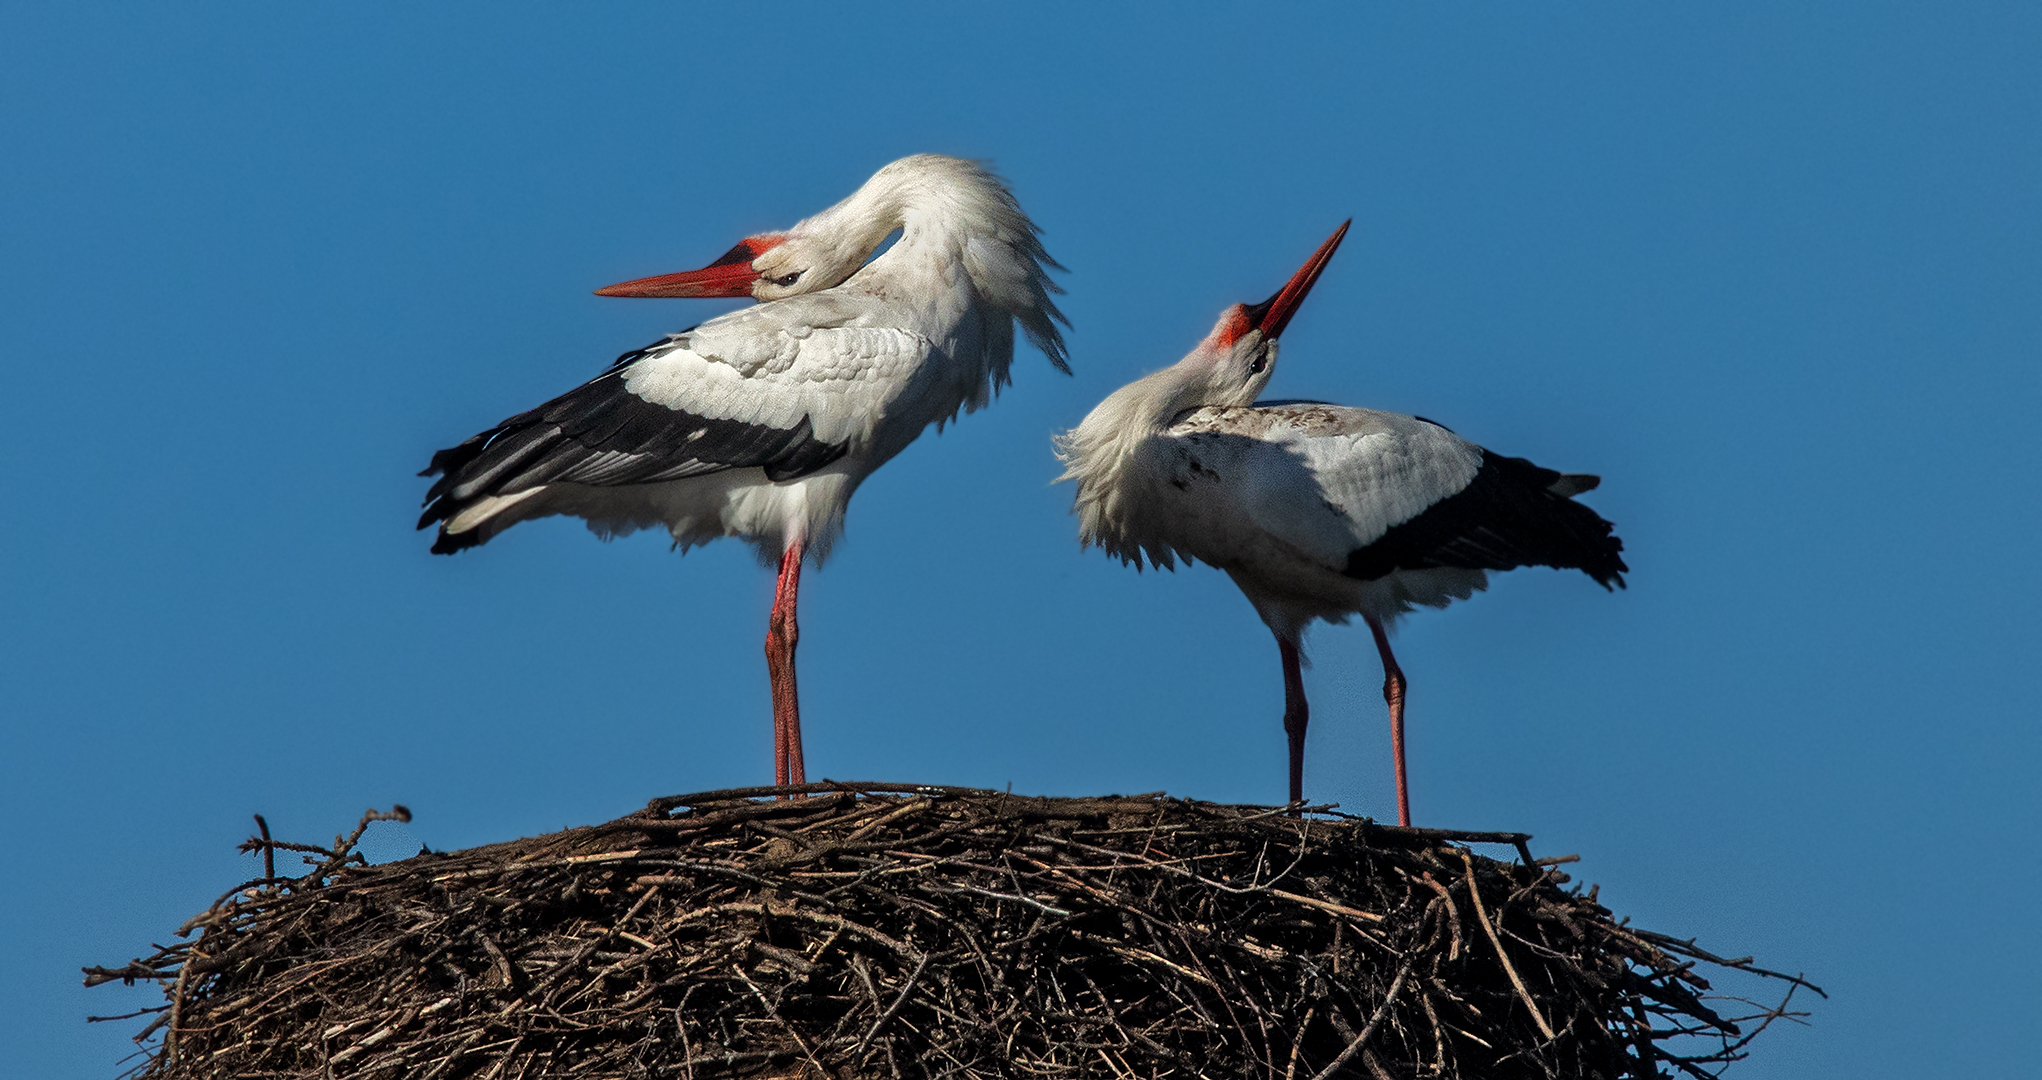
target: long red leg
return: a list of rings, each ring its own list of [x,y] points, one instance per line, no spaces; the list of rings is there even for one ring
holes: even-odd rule
[[[794,657],[799,635],[796,612],[803,546],[799,541],[789,544],[781,560],[765,646],[774,712],[775,784],[805,784],[805,771],[800,726]]]
[[[1296,643],[1278,633],[1277,638],[1283,665],[1285,689],[1284,727],[1288,737],[1289,753],[1289,799],[1293,805],[1303,803],[1302,782],[1305,743],[1309,711],[1302,680],[1300,654]]]
[[[1400,825],[1409,827],[1411,823],[1406,778],[1404,711],[1406,680],[1392,652],[1384,627],[1375,617],[1363,616],[1371,630],[1380,653],[1385,672],[1384,694],[1390,715],[1397,804]]]

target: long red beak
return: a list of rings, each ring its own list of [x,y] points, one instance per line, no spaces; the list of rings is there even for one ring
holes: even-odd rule
[[[1279,336],[1314,285],[1344,238],[1351,224],[1351,218],[1332,233],[1276,295],[1264,302],[1246,307],[1251,327],[1261,329],[1266,338],[1273,340]]]
[[[761,236],[745,238],[713,263],[701,269],[637,279],[595,290],[596,295],[617,297],[678,298],[749,297],[759,276],[750,264],[762,254],[785,240],[783,236]]]

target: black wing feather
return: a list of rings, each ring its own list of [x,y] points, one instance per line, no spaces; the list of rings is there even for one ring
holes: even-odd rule
[[[1351,553],[1344,575],[1364,580],[1379,578],[1397,570],[1452,567],[1501,571],[1528,565],[1582,570],[1606,588],[1623,587],[1622,541],[1613,534],[1613,525],[1567,495],[1593,487],[1593,477],[1560,474],[1525,460],[1483,452],[1483,462],[1467,487],[1392,528],[1376,541]]]
[[[702,417],[640,398],[625,387],[630,361],[666,350],[674,338],[627,356],[603,375],[535,409],[516,415],[452,448],[438,451],[420,476],[439,476],[427,493],[419,529],[448,520],[479,499],[524,491],[552,481],[611,486],[659,482],[739,468],[760,467],[775,481],[799,478],[844,457],[849,442],[827,443],[815,438],[809,416],[792,428]],[[433,551],[452,551],[481,542],[478,530],[459,536],[441,535]]]

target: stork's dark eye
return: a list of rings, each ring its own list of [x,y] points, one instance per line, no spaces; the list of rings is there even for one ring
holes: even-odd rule
[[[803,271],[795,271],[776,278],[772,279],[773,284],[783,287],[787,287],[795,285],[802,275]]]
[[[1252,375],[1261,373],[1267,366],[1268,358],[1266,352],[1256,357],[1251,363],[1248,368],[1248,372]]]

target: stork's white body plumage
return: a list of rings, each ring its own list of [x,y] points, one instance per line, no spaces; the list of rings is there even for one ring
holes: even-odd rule
[[[663,426],[651,446],[603,438],[599,427],[575,433],[587,454],[541,483],[480,498],[446,521],[448,535],[500,530],[516,521],[551,514],[581,516],[605,536],[663,525],[684,548],[726,535],[746,538],[772,562],[796,541],[819,563],[841,530],[843,511],[855,486],[912,442],[927,427],[984,405],[1007,373],[1013,339],[988,343],[984,316],[960,281],[922,305],[906,306],[871,288],[899,281],[870,272],[825,293],[777,301],[723,316],[642,350],[583,388],[591,410],[643,409]],[[918,298],[933,282],[925,278],[900,291]],[[834,459],[809,471],[799,462],[805,457]],[[495,478],[479,477],[449,490],[459,493]],[[553,425],[573,417],[548,414]]]
[[[848,199],[785,232],[747,239],[711,268],[609,287],[605,295],[654,296],[752,295],[771,302],[716,318],[620,358],[609,372],[436,456],[426,474],[443,473],[431,489],[421,526],[440,523],[436,553],[477,545],[521,520],[560,514],[580,517],[604,537],[660,526],[683,548],[725,536],[745,538],[782,574],[767,645],[776,701],[776,775],[783,783],[803,780],[792,671],[794,593],[803,558],[820,563],[842,531],[847,502],[862,481],[927,429],[985,405],[1009,379],[1016,323],[1059,369],[1068,371],[1046,269],[1054,267],[1015,200],[994,176],[973,162],[924,154],[887,165]],[[876,258],[870,255],[897,229],[900,239]]]
[[[1441,607],[1486,586],[1485,570],[1458,566],[1402,568],[1366,581],[1346,574],[1349,557],[1468,485],[1482,465],[1483,451],[1445,429],[1414,417],[1313,402],[1281,402],[1242,407],[1204,407],[1191,411],[1140,443],[1111,483],[1121,491],[1118,508],[1087,519],[1089,538],[1113,554],[1170,567],[1173,556],[1225,568],[1273,630],[1294,637],[1315,619],[1344,623],[1351,614],[1368,614],[1387,624],[1417,606]]]
[[[1442,607],[1486,587],[1488,572],[1532,564],[1581,569],[1603,585],[1622,584],[1621,546],[1608,523],[1570,497],[1595,486],[1595,477],[1563,474],[1494,454],[1423,418],[1314,402],[1254,402],[1274,371],[1277,338],[1346,233],[1344,224],[1270,302],[1230,307],[1204,342],[1181,362],[1117,390],[1056,443],[1069,480],[1076,480],[1081,542],[1134,563],[1170,568],[1177,559],[1202,561],[1228,572],[1276,637],[1284,663],[1291,799],[1302,800],[1302,756],[1307,714],[1301,675],[1303,632],[1314,619],[1343,623],[1356,614],[1370,625],[1385,665],[1401,822],[1409,825],[1402,724],[1404,680],[1388,644],[1387,628],[1417,606]]]

